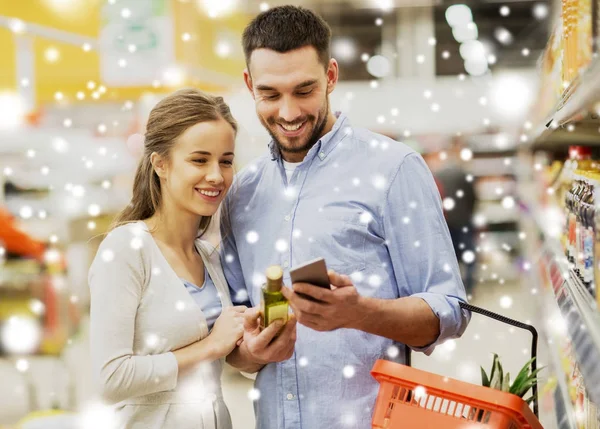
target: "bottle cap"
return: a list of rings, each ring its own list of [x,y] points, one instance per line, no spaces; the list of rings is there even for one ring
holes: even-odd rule
[[[272,292],[276,292],[280,291],[282,286],[282,282],[283,272],[280,266],[275,265],[267,268],[266,273],[267,280],[266,287],[267,291]]]

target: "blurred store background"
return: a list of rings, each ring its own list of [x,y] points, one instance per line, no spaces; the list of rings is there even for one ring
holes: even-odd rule
[[[340,62],[341,80],[331,97],[332,109],[345,111],[353,123],[395,138],[420,152],[434,172],[472,303],[537,326],[540,334],[540,419],[546,428],[598,428],[596,405],[600,403],[600,319],[596,304],[600,251],[600,237],[594,212],[600,156],[600,64],[597,58],[600,17],[598,0],[506,1],[360,0],[294,1],[316,11],[333,27],[332,54]],[[239,169],[267,150],[268,136],[256,118],[252,99],[242,84],[244,61],[240,43],[242,28],[258,13],[285,1],[189,0],[0,0],[0,428],[107,428],[106,411],[96,400],[89,370],[87,269],[114,214],[129,202],[137,149],[127,146],[127,137],[143,130],[148,113],[158,99],[178,88],[191,86],[224,96],[241,126],[235,154]],[[504,366],[514,374],[529,360],[529,335],[476,316],[462,339],[445,343],[430,357],[414,356],[414,366],[480,385],[480,365],[489,369],[493,353],[500,354]],[[223,378],[235,428],[253,428],[251,381],[229,369]],[[210,240],[220,240],[214,227]]]

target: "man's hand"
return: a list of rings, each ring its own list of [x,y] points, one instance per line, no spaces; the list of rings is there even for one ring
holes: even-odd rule
[[[292,285],[293,290],[286,287],[282,287],[282,292],[289,302],[299,323],[317,331],[330,331],[340,328],[353,328],[364,314],[361,297],[348,276],[337,274],[332,270],[328,271],[332,291],[317,286],[304,283],[296,283]],[[307,295],[319,301],[315,302],[302,298],[298,293]]]
[[[269,363],[285,361],[293,356],[296,338],[296,319],[292,314],[282,330],[282,321],[276,320],[261,332],[259,321],[260,313],[257,308],[253,308],[246,311],[244,314],[245,319],[243,341],[239,348],[239,352],[245,360],[262,366]],[[279,331],[279,336],[275,337]]]

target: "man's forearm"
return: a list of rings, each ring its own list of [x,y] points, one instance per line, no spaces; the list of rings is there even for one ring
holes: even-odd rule
[[[413,347],[424,347],[436,341],[440,333],[440,323],[439,319],[423,299],[415,297],[407,297],[391,300],[363,297],[361,316],[351,328],[357,329],[397,341]]]
[[[257,363],[251,360],[249,356],[244,353],[240,347],[236,347],[226,358],[226,362],[233,367],[239,370],[250,374],[255,373],[261,370],[264,366],[263,364]]]

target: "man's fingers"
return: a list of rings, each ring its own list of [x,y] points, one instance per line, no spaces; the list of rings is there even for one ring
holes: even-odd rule
[[[337,288],[349,286],[353,286],[352,280],[349,276],[341,274],[339,274],[333,270],[328,270],[329,279],[331,284]]]
[[[294,283],[293,288],[294,292],[310,296],[311,297],[322,302],[328,303],[332,302],[333,298],[333,291],[305,283]],[[302,297],[299,298],[303,299]]]
[[[271,342],[275,337],[280,330],[283,325],[283,321],[277,320],[272,323],[259,334],[255,339],[253,348],[259,353],[268,347]]]

